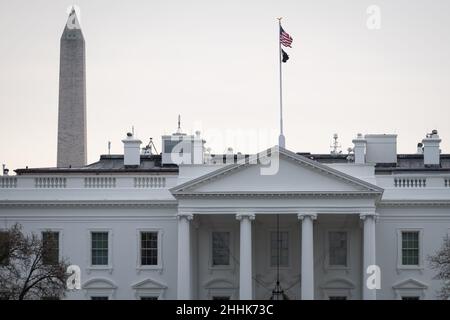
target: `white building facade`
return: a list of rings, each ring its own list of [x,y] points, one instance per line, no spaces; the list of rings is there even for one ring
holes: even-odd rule
[[[204,152],[204,141],[198,136],[178,134],[163,137],[163,153],[156,155],[141,152],[140,141],[130,134],[124,139],[124,155],[102,155],[98,162],[79,168],[54,168],[18,169],[15,175],[0,176],[0,230],[19,222],[25,231],[39,233],[53,232],[58,239],[58,255],[81,268],[82,289],[68,292],[67,299],[270,299],[277,282],[288,299],[436,299],[438,290],[442,285],[428,265],[427,257],[439,249],[450,228],[450,155],[440,154],[438,132],[427,135],[416,154],[396,154],[396,135],[359,135],[354,141],[354,152],[348,155],[336,154],[298,154],[276,146],[257,155],[211,155]],[[369,274],[365,271],[372,265],[380,266],[380,289],[370,289],[366,284]]]

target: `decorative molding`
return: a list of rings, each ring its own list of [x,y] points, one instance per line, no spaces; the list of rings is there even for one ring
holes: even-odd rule
[[[240,221],[246,219],[250,220],[251,221],[255,220],[255,214],[251,213],[240,213],[236,214],[236,219]]]
[[[317,218],[317,214],[315,213],[308,212],[304,213],[298,213],[297,215],[298,219],[302,221],[307,217],[311,218],[312,220],[316,220]]]
[[[384,190],[377,186],[357,178],[349,175],[318,162],[297,154],[281,147],[276,146],[274,147],[263,151],[251,157],[245,161],[241,161],[235,164],[231,164],[174,187],[168,190],[177,197],[182,194],[191,194],[190,192],[186,192],[186,190],[191,189],[197,186],[216,179],[235,171],[256,164],[260,163],[262,159],[267,159],[269,155],[272,157],[274,153],[277,153],[305,167],[318,171],[323,174],[329,175],[347,183],[364,189],[362,193],[374,194],[379,197],[381,196]]]
[[[148,200],[112,200],[108,201],[102,200],[73,200],[69,201],[63,200],[47,200],[49,201],[41,200],[32,201],[26,200],[22,201],[6,200],[2,200],[0,203],[0,207],[53,207],[57,208],[62,207],[74,207],[78,208],[99,207],[112,207],[116,208],[121,207],[140,207],[144,208],[151,207],[175,207],[179,204],[176,200],[154,200],[156,201]]]

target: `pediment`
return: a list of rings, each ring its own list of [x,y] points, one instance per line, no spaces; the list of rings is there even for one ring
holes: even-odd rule
[[[274,147],[243,161],[226,166],[170,189],[174,196],[186,194],[224,194],[231,193],[246,194],[285,193],[304,194],[314,193],[359,194],[366,193],[381,195],[383,191],[381,188],[312,160],[282,148]]]
[[[343,278],[336,278],[326,282],[321,288],[326,289],[353,289],[355,288],[355,284],[351,281],[347,279]]]
[[[204,287],[208,289],[213,289],[211,288],[218,289],[230,289],[234,288],[234,286],[232,282],[226,279],[214,279],[205,283]]]
[[[83,286],[83,289],[116,289],[117,287],[117,285],[112,281],[108,279],[104,278],[93,278],[95,279],[91,279],[85,282]]]
[[[428,287],[428,285],[418,280],[411,278],[409,279],[403,280],[393,285],[393,288],[396,289],[427,289]]]
[[[132,285],[133,290],[134,289],[166,289],[167,287],[167,286],[159,282],[149,278]]]

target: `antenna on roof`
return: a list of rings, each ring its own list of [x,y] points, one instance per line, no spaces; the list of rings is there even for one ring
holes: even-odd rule
[[[150,138],[149,143],[143,148],[142,149],[142,154],[144,155],[148,155],[157,154],[157,150],[155,144],[154,146],[153,140],[154,139]]]
[[[111,141],[108,141],[108,155],[110,155],[111,147]]]
[[[134,138],[135,133],[134,128],[134,124],[132,127],[132,134]]]
[[[343,152],[339,149],[341,149],[341,146],[338,141],[338,135],[336,132],[333,136],[333,141],[331,147],[330,145],[331,150],[330,153],[333,154],[340,154]]]
[[[179,113],[178,118],[178,122],[177,133],[181,133],[181,116]]]

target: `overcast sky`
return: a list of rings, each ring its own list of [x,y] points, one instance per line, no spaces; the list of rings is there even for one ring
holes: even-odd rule
[[[290,0],[222,0],[186,1],[176,0],[129,1],[78,0],[82,29],[86,40],[87,58],[88,162],[95,162],[100,154],[107,153],[107,142],[112,141],[112,153],[123,153],[121,140],[134,124],[136,134],[145,142],[152,136],[160,152],[160,135],[176,131],[177,114],[182,114],[182,128],[187,132],[200,128],[213,153],[221,153],[228,146],[245,153],[277,144],[278,126],[278,29],[276,17],[283,16],[283,27],[294,38],[293,49],[286,49],[291,59],[283,65],[285,130],[287,148],[294,151],[328,153],[333,133],[338,132],[344,151],[357,133],[398,133],[398,152],[415,153],[417,142],[433,129],[437,128],[443,141],[441,145],[443,152],[450,153],[450,0],[398,0],[316,0],[312,1]],[[0,0],[0,161],[12,169],[23,167],[55,166],[56,159],[59,53],[59,40],[67,19],[66,11],[71,2],[56,0],[22,1]],[[381,8],[381,29],[369,30],[366,23],[369,16],[366,11],[371,4]],[[252,135],[261,137],[255,144],[251,139]],[[236,132],[241,134],[234,139],[228,137]]]

